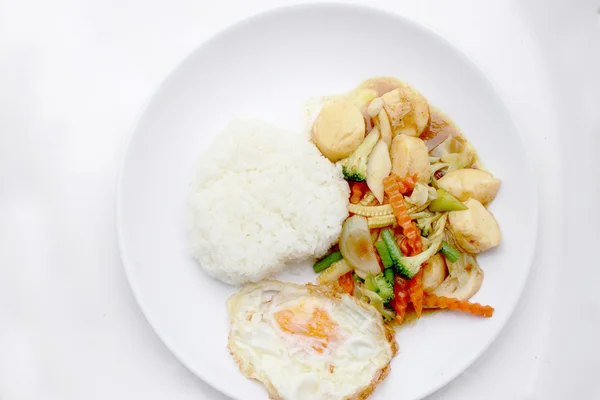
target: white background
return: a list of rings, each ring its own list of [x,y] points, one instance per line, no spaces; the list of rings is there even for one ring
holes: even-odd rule
[[[207,37],[244,17],[292,1],[109,0],[0,0],[0,399],[224,399],[177,362],[148,326],[133,298],[122,269],[116,244],[114,215],[116,178],[131,124],[147,98],[176,64]],[[496,342],[470,369],[430,399],[527,399],[600,398],[597,374],[600,369],[600,265],[596,251],[600,244],[598,201],[600,194],[598,156],[600,125],[600,0],[395,1],[367,2],[410,18],[446,37],[480,66],[504,99],[532,151],[540,195],[540,233],[535,262],[520,305]]]

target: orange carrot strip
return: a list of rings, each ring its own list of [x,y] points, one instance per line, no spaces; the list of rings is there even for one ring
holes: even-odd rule
[[[339,284],[346,293],[351,294],[354,292],[354,281],[352,278],[352,271],[351,271],[347,273],[338,278],[338,282]]]
[[[401,181],[396,175],[393,173],[383,180],[384,188],[385,193],[389,196],[390,204],[392,207],[393,213],[403,233],[408,239],[408,244],[415,254],[417,254],[422,251],[422,243],[419,230],[414,222],[412,222],[403,199],[402,189],[407,190],[407,188],[413,189],[416,182],[416,175]]]
[[[423,306],[423,268],[421,268],[417,274],[409,281],[409,296],[415,310],[417,317],[420,318],[422,312]]]
[[[411,253],[411,249],[409,243],[408,237],[404,236],[399,240],[401,241],[397,241],[400,248],[403,254],[407,255]]]
[[[416,236],[412,243],[411,248],[412,246],[413,254],[411,255],[415,255],[421,253],[422,251],[423,244],[421,239],[421,235],[420,231],[414,222],[412,222],[413,228],[414,226],[414,231]]]
[[[392,173],[390,175],[383,179],[384,189],[384,191],[386,186],[392,190],[392,192],[399,190],[399,187],[396,189],[393,188],[394,185],[398,185],[398,178],[396,174]]]
[[[463,301],[456,299],[442,296],[438,296],[431,294],[424,294],[423,299],[423,305],[427,307],[438,308],[461,311],[484,317],[492,317],[494,310],[494,308],[490,306],[485,306],[478,303],[472,303],[468,301]]]
[[[396,176],[397,181],[399,185],[400,190],[399,188],[401,194],[405,195],[410,194],[413,190],[415,186],[418,179],[418,174],[413,174],[415,175],[411,176],[405,178],[401,180],[400,178]]]
[[[408,281],[397,275],[396,274],[394,282],[394,293],[395,295],[391,302],[392,307],[396,313],[396,323],[401,324],[404,320],[404,319],[409,301],[408,285],[409,287]]]
[[[367,185],[363,182],[352,182],[350,186],[351,190],[351,194],[350,201],[353,204],[358,204],[366,191],[365,185]]]

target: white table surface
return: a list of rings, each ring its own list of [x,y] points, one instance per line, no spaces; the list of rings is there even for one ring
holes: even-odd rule
[[[119,0],[0,0],[0,399],[226,399],[183,367],[156,337],[136,305],[121,266],[115,238],[115,183],[129,128],[143,103],[172,68],[202,41],[225,26],[250,15],[291,1]],[[599,166],[593,150],[600,144],[600,0],[398,1],[369,2],[371,5],[404,15],[441,34],[465,52],[487,74],[507,104],[528,145],[532,147],[540,195],[540,232],[535,263],[518,309],[493,346],[459,378],[435,394],[430,399],[599,399],[600,391],[596,376],[600,368],[600,266],[594,251],[599,245]]]

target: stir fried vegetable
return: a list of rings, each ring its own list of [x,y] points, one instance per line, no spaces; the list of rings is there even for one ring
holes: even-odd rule
[[[370,233],[365,217],[354,215],[345,221],[342,228],[342,232],[339,244],[341,253],[346,261],[351,265],[359,276],[364,279],[368,273],[378,274],[381,270],[376,257]]]
[[[393,262],[391,258],[386,244],[383,241],[379,241],[375,243],[375,246],[378,252],[384,268],[388,269],[392,268],[393,264]]]
[[[313,265],[313,269],[315,273],[319,273],[330,267],[332,264],[343,259],[341,252],[337,251],[332,253],[331,253],[326,256],[317,262]]]
[[[398,189],[402,195],[408,195],[413,192],[414,189],[418,181],[418,176],[419,175],[415,174],[402,179],[400,179],[396,174],[395,177],[396,181],[398,185]]]
[[[421,252],[422,244],[420,238],[420,233],[416,225],[412,222],[403,199],[403,196],[400,191],[402,186],[398,183],[399,179],[393,174],[384,179],[384,189],[390,200],[390,204],[399,226],[402,228],[402,233],[408,238],[411,248],[417,252]]]
[[[434,212],[451,211],[455,211],[466,210],[467,208],[464,204],[457,199],[445,190],[438,187],[438,197],[429,204],[429,210]]]
[[[391,171],[392,166],[388,146],[382,138],[375,146],[368,158],[366,181],[370,189],[380,203],[382,203],[384,198],[384,189],[382,181],[384,178],[388,176]]]
[[[429,217],[425,217],[420,219],[417,219],[417,225],[420,230],[423,237],[428,237],[431,233],[433,229],[433,225],[442,215],[440,212]]]
[[[383,230],[381,235],[388,248],[395,272],[408,279],[412,279],[417,273],[423,264],[431,257],[438,252],[441,245],[446,218],[442,217],[438,222],[434,234],[435,237],[427,249],[421,253],[415,256],[403,256],[392,234],[391,230],[387,229]]]
[[[406,197],[406,201],[411,204],[421,206],[428,202],[429,196],[429,186],[421,183],[416,183],[413,190],[410,196]]]
[[[392,206],[388,204],[384,205],[376,206],[364,206],[357,204],[348,204],[348,211],[353,214],[369,217],[376,217],[381,216],[392,215],[393,209],[392,211]]]
[[[372,130],[365,138],[355,151],[349,156],[339,161],[339,163],[342,167],[345,178],[350,181],[362,182],[366,180],[367,174],[367,165],[368,157],[374,147],[380,138],[380,134],[378,130]]]
[[[384,215],[373,217],[368,218],[367,222],[370,229],[381,228],[396,224],[396,217],[392,214],[388,215]]]
[[[472,153],[466,149],[459,153],[452,153],[442,156],[440,160],[448,165],[448,173],[457,170],[465,168],[471,165],[474,159]]]
[[[422,312],[423,306],[423,269],[420,269],[413,279],[410,280],[408,289],[410,301],[411,301],[414,307],[417,317],[420,318]]]
[[[324,155],[341,166],[345,179],[349,181],[351,196],[347,210],[351,216],[344,222],[339,242],[340,251],[334,252],[315,263],[313,267],[321,284],[329,284],[337,281],[342,290],[366,301],[378,310],[386,321],[403,322],[410,302],[419,318],[424,307],[457,310],[490,317],[494,308],[466,301],[482,286],[483,272],[478,265],[474,254],[498,245],[500,241],[499,227],[493,216],[485,207],[497,194],[501,182],[482,167],[475,150],[452,121],[437,109],[431,108],[423,95],[403,82],[395,80],[393,85],[385,84],[390,78],[372,79],[368,97],[358,94],[347,104],[342,101],[327,103],[313,127],[313,139]],[[350,135],[346,144],[343,136],[346,131]],[[358,118],[358,108],[363,118]]]
[[[318,280],[319,284],[323,284],[333,282],[339,279],[341,276],[353,271],[352,267],[344,260],[340,259],[332,264],[330,267],[320,273]]]
[[[366,287],[356,286],[357,293],[367,299],[369,303],[375,307],[382,315],[386,321],[390,321],[394,319],[397,315],[393,311],[384,306],[384,302],[381,296],[376,293],[365,288]]]
[[[397,245],[398,244],[402,254],[410,254],[413,252],[409,244],[408,238],[404,236],[398,235],[395,236],[396,240]]]
[[[482,270],[480,269],[474,256],[463,252],[457,262],[448,264],[448,270],[449,274],[444,280],[432,293],[436,295],[454,298],[461,300],[468,300],[479,290],[483,282],[484,275]]]
[[[358,204],[362,206],[369,206],[371,205],[377,200],[375,196],[372,191],[368,191],[359,202]]]
[[[370,102],[367,109],[367,112],[371,118],[375,118],[379,113],[381,110],[383,106],[383,100],[379,97],[377,97]]]
[[[345,292],[349,294],[353,294],[355,286],[354,281],[352,278],[352,272],[349,272],[345,274],[338,278],[338,282],[340,286],[344,291]]]
[[[394,282],[394,276],[395,276],[394,272],[392,268],[385,268],[384,272],[384,276],[387,281],[393,286]]]
[[[384,303],[388,302],[394,297],[393,286],[385,277],[382,272],[377,275],[368,274],[365,280],[365,287],[366,289],[376,293],[381,297]]]
[[[396,323],[401,324],[404,320],[406,311],[410,298],[408,290],[409,286],[408,281],[401,277],[396,274],[394,284],[394,298],[391,302],[391,305],[394,310],[396,314]]]
[[[439,308],[459,311],[485,317],[492,317],[494,310],[494,308],[490,306],[484,306],[478,303],[472,303],[466,300],[462,301],[457,299],[449,298],[432,294],[425,294],[423,297],[423,305],[432,308]]]
[[[382,138],[387,145],[391,147],[392,139],[392,129],[389,118],[387,113],[383,108],[378,112],[377,121],[380,127],[381,131]]]
[[[460,252],[456,249],[447,243],[443,241],[440,249],[440,253],[441,253],[445,256],[447,260],[453,263],[457,261],[458,260],[460,256]]]
[[[364,283],[364,279],[361,278],[355,273],[352,274],[352,279],[353,279],[355,283]]]
[[[355,204],[359,203],[365,192],[366,192],[367,188],[366,184],[362,182],[352,182],[350,183],[351,195],[350,202],[351,204]]]

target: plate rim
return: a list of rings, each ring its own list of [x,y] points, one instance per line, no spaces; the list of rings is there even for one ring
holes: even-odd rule
[[[539,248],[539,231],[540,227],[539,208],[539,182],[536,177],[531,150],[526,145],[529,141],[519,128],[512,113],[491,79],[484,73],[482,68],[458,46],[447,39],[433,29],[394,11],[370,5],[332,2],[316,2],[273,7],[250,14],[225,25],[195,45],[184,57],[177,61],[160,82],[156,84],[139,108],[135,117],[128,130],[123,155],[120,163],[116,182],[115,201],[116,205],[115,218],[119,253],[127,281],[131,289],[134,298],[144,318],[163,344],[183,366],[216,391],[232,399],[238,399],[237,395],[226,387],[216,387],[206,374],[189,365],[152,320],[139,289],[132,276],[132,263],[129,259],[124,242],[122,220],[122,200],[124,172],[132,150],[132,144],[141,120],[147,112],[149,106],[159,93],[169,84],[188,61],[198,52],[213,42],[218,40],[232,30],[241,28],[263,18],[298,11],[327,7],[331,8],[350,9],[354,11],[389,16],[442,42],[458,53],[462,58],[487,85],[498,102],[503,113],[507,115],[509,123],[517,134],[525,156],[526,174],[523,175],[532,183],[532,197],[531,202],[534,206],[532,219],[534,230],[531,249],[527,255],[526,264],[527,270],[521,284],[517,287],[518,293],[513,304],[509,304],[505,319],[478,353],[465,359],[461,366],[424,391],[423,398],[428,397],[450,383],[472,366],[475,361],[484,355],[510,322],[528,284]]]

